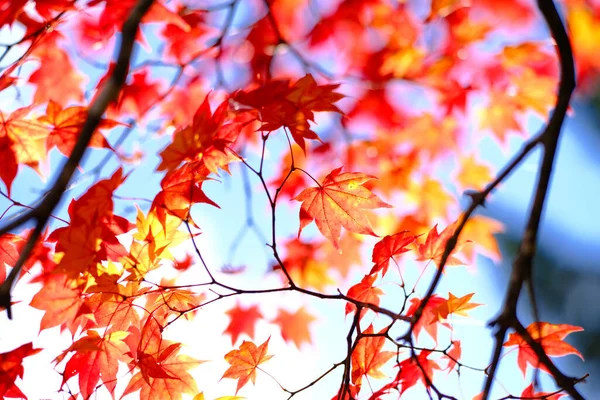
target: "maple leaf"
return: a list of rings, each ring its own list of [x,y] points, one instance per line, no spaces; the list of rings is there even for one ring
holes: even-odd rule
[[[389,262],[393,257],[409,251],[412,249],[408,246],[415,242],[418,236],[410,235],[408,231],[403,231],[392,235],[388,235],[374,245],[372,256],[372,260],[375,264],[371,269],[370,274],[375,274],[380,271],[382,271],[382,276],[386,275],[389,266]]]
[[[174,264],[174,268],[179,271],[185,271],[189,269],[194,263],[194,256],[188,253],[187,252],[183,260],[175,260]]]
[[[71,202],[68,209],[71,221],[68,227],[58,228],[48,237],[48,241],[57,242],[55,251],[64,253],[58,266],[59,270],[70,277],[75,278],[82,272],[88,271],[93,275],[97,275],[97,264],[103,260],[113,256],[117,259],[127,253],[123,246],[119,243],[113,230],[120,224],[114,218],[112,211],[113,207],[112,193],[126,180],[119,168],[110,178],[102,180],[90,187],[86,193],[75,201]],[[123,228],[127,229],[129,223],[125,223]]]
[[[151,207],[156,213],[160,222],[164,225],[166,224],[166,214],[177,217],[181,220],[191,220],[189,213],[190,208],[193,204],[200,203],[208,204],[220,208],[217,204],[207,197],[202,188],[203,182],[209,179],[207,176],[209,172],[207,168],[202,164],[198,169],[196,164],[186,163],[181,167],[168,172],[161,182],[161,190],[155,197]]]
[[[165,319],[158,313],[153,313],[148,316],[140,333],[131,327],[129,331],[133,333],[126,339],[131,339],[129,343],[131,354],[135,360],[134,366],[139,367],[140,371],[135,374],[128,384],[122,396],[135,392],[141,389],[140,398],[149,400],[157,396],[162,399],[180,400],[183,394],[192,394],[198,392],[195,381],[188,371],[204,362],[178,353],[181,347],[181,343],[172,343],[162,337],[163,328],[159,320]],[[138,347],[131,347],[136,343]]]
[[[386,207],[391,208],[392,206],[384,202],[363,185],[366,181],[376,178],[366,174],[355,172],[340,173],[343,167],[339,167],[326,176],[321,186],[304,189],[294,200],[301,201],[299,236],[305,226],[315,221],[320,232],[333,243],[334,247],[339,250],[339,240],[342,226],[352,232],[377,236],[373,231],[363,210]]]
[[[58,364],[69,352],[74,352],[73,356],[69,359],[65,367],[61,389],[72,376],[78,376],[78,384],[83,398],[89,398],[97,390],[97,384],[100,379],[112,395],[117,383],[118,361],[126,362],[130,361],[130,357],[126,356],[127,346],[122,340],[130,333],[121,331],[111,333],[101,337],[96,331],[88,330],[85,336],[75,342],[53,361]]]
[[[52,100],[47,104],[46,115],[39,118],[39,121],[53,126],[46,140],[46,148],[50,149],[55,146],[65,155],[69,155],[77,140],[83,126],[88,116],[88,112],[87,108],[78,106],[63,108],[57,103]],[[97,130],[92,137],[88,146],[98,148],[107,148],[112,150],[112,148],[103,135]],[[106,119],[102,119],[97,129],[109,129],[118,125],[124,125],[116,121]]]
[[[598,23],[600,19],[598,12],[585,2],[572,2],[566,13],[567,22],[570,29],[570,37],[573,43],[573,48],[577,62],[577,76],[583,80],[589,81],[594,79],[594,73],[600,69],[600,62],[596,56],[597,52],[597,41],[600,37],[600,27]]]
[[[421,317],[418,323],[414,326],[413,331],[416,339],[418,339],[420,333],[424,328],[435,341],[437,341],[437,334],[438,324],[435,318],[434,310],[446,301],[445,299],[434,294],[430,298],[424,309]],[[410,299],[411,305],[405,314],[408,316],[413,316],[421,304],[421,299],[417,298]],[[443,323],[441,324],[446,326],[448,325]]]
[[[352,286],[348,291],[347,296],[364,303],[373,304],[379,307],[380,300],[379,296],[385,293],[380,289],[373,286],[374,281],[376,280],[377,276],[373,274],[369,274],[364,276],[361,282]],[[345,314],[348,315],[348,314],[356,311],[356,306],[348,301],[345,307]],[[362,318],[362,313],[360,318]]]
[[[40,330],[48,329],[54,326],[60,325],[62,330],[67,327],[73,335],[76,331],[78,326],[76,322],[79,316],[90,312],[89,307],[85,302],[82,292],[83,281],[81,284],[76,281],[68,279],[66,275],[51,275],[46,281],[40,291],[35,294],[30,303],[32,307],[45,311],[40,324]]]
[[[455,10],[459,8],[464,7],[464,3],[460,0],[432,0],[430,8],[430,13],[425,22],[429,22],[433,19],[439,17],[445,17],[451,13]]]
[[[481,215],[477,215],[468,219],[461,234],[462,238],[463,237],[473,244],[473,246],[467,246],[460,250],[470,259],[473,260],[476,253],[482,253],[498,263],[501,259],[501,253],[498,247],[498,243],[494,235],[504,231],[504,227],[502,223],[493,219]]]
[[[2,167],[0,169],[0,177],[7,187],[9,197],[11,192],[11,185],[17,173],[17,168],[18,164],[25,164],[31,167],[37,171],[39,162],[44,160],[46,156],[44,143],[48,134],[48,128],[38,122],[27,117],[33,107],[24,107],[13,111],[7,118],[1,110],[0,113],[0,153],[3,157]]]
[[[252,71],[252,77],[258,81],[270,76],[271,63],[274,55],[273,50],[279,43],[280,40],[268,15],[255,22],[246,39],[248,43],[252,46],[254,54],[249,63]]]
[[[524,389],[520,396],[521,398],[525,399],[529,398],[532,399],[555,400],[557,400],[567,395],[564,393],[556,393],[552,394],[548,392],[536,392],[532,383],[526,388]]]
[[[453,340],[455,341],[452,341],[452,345],[451,349],[447,353],[448,363],[446,367],[449,373],[456,367],[457,363],[460,359],[462,352],[461,346],[461,342],[457,340]]]
[[[94,317],[94,326],[101,327],[110,327],[109,332],[116,331],[126,331],[132,325],[136,326],[139,325],[140,319],[132,298],[124,299],[122,297],[130,293],[137,295],[143,294],[142,291],[135,291],[131,290],[132,283],[128,282],[128,288],[121,285],[115,285],[111,291],[119,294],[103,293],[101,292],[92,294],[86,301],[86,305],[92,310]],[[88,288],[87,292],[89,293],[95,289]],[[95,290],[103,290],[99,288]],[[108,291],[106,287],[105,291]]]
[[[177,229],[181,224],[181,219],[169,214],[164,215],[164,220],[158,211],[151,208],[146,217],[138,208],[136,220],[137,232],[133,235],[134,239],[141,241],[144,245],[137,243],[130,251],[131,260],[132,264],[126,260],[125,264],[131,264],[133,275],[144,274],[149,271],[135,267],[137,261],[150,267],[159,259],[175,260],[169,248],[176,246],[189,238],[189,234]]]
[[[456,178],[462,189],[468,189],[481,190],[492,181],[492,173],[489,166],[477,162],[474,155],[472,153],[470,156],[461,158],[460,168],[456,177]]]
[[[516,97],[508,94],[502,90],[492,90],[490,93],[490,102],[485,108],[480,111],[480,129],[490,129],[501,144],[506,142],[507,133],[511,131],[521,133],[522,128],[515,116],[519,114],[519,108]]]
[[[432,312],[435,316],[431,322],[441,321],[447,319],[450,314],[453,314],[463,316],[467,316],[466,311],[481,306],[481,304],[475,303],[471,303],[470,301],[474,294],[475,293],[471,293],[466,295],[460,298],[458,298],[451,293],[449,293],[449,298],[444,302],[438,305]]]
[[[316,253],[320,246],[319,244],[302,242],[297,238],[293,238],[284,244],[286,250],[283,264],[293,280],[297,285],[313,287],[320,291],[324,290],[327,285],[335,283],[332,277],[328,274],[329,266],[326,262],[316,258]],[[281,266],[277,263],[272,270],[280,270]]]
[[[417,384],[420,380],[424,385],[428,386],[427,381],[425,378],[424,374],[426,374],[430,382],[432,382],[434,369],[441,370],[440,366],[434,361],[428,359],[432,351],[424,350],[417,355],[418,362],[412,357],[409,358],[403,361],[398,365],[400,369],[398,376],[396,379],[401,384],[402,388],[400,392],[400,395],[410,388]]]
[[[205,22],[207,12],[203,10],[190,10],[183,6],[180,7],[178,14],[186,24],[182,24],[178,21],[168,24],[162,29],[161,34],[166,41],[170,43],[166,48],[166,52],[167,56],[175,58],[180,65],[184,65],[202,50],[201,39],[209,30],[208,26]]]
[[[10,267],[14,266],[19,257],[19,253],[17,248],[17,244],[21,239],[19,236],[11,234],[5,234],[0,237],[0,281],[4,281],[6,277],[6,264]]]
[[[3,27],[5,25],[11,25],[23,11],[23,7],[27,2],[27,0],[16,0],[12,1],[5,6],[0,9],[0,27]]]
[[[447,115],[443,118],[439,118],[430,113],[422,113],[424,114],[408,118],[403,127],[397,133],[398,140],[409,145],[421,154],[427,154],[432,158],[436,157],[443,153],[451,151],[457,146],[458,124],[456,118]]]
[[[235,344],[240,334],[245,333],[252,339],[254,338],[254,329],[257,321],[264,318],[257,305],[255,305],[245,308],[240,304],[236,302],[236,306],[226,312],[226,313],[231,319],[225,331],[231,335],[232,345]]]
[[[229,104],[225,100],[215,111],[213,115],[211,112],[208,94],[194,115],[192,125],[176,131],[172,141],[160,154],[162,159],[161,164],[157,167],[157,171],[172,170],[185,161],[202,161],[209,171],[218,174],[218,167],[229,173],[228,166],[230,162],[240,160],[227,148],[235,142],[242,126],[236,122],[224,124]]]
[[[427,177],[424,181],[418,182],[411,180],[408,184],[406,195],[407,200],[416,206],[416,215],[417,219],[428,220],[447,217],[449,207],[453,205],[456,201],[454,197],[446,190],[441,182]]]
[[[249,92],[239,91],[232,100],[244,107],[238,107],[242,112],[248,108],[256,111],[257,119],[263,123],[259,130],[273,131],[283,127],[288,128],[295,142],[305,151],[305,139],[321,140],[317,134],[310,129],[309,121],[314,121],[314,111],[328,111],[342,113],[333,103],[345,96],[333,91],[340,85],[318,85],[312,76],[308,74],[290,86],[289,81],[285,80],[272,80],[260,87]]]
[[[222,378],[238,379],[236,390],[236,394],[243,386],[247,384],[250,379],[254,385],[256,378],[256,370],[259,365],[269,360],[274,355],[267,355],[269,338],[264,343],[257,347],[253,342],[245,341],[240,345],[239,349],[235,349],[226,354],[224,358],[231,365],[224,373]]]
[[[359,235],[348,232],[342,235],[339,243],[340,251],[336,250],[330,241],[324,242],[323,252],[324,250],[324,262],[330,269],[334,268],[339,272],[342,277],[346,277],[350,274],[352,266],[357,265],[362,265],[362,255],[360,250],[364,239]]]
[[[583,331],[582,327],[565,324],[551,324],[547,322],[534,322],[527,327],[527,330],[534,340],[540,344],[545,352],[550,357],[558,357],[573,354],[579,356],[583,361],[583,357],[579,351],[569,344],[562,340],[571,333],[576,332]],[[518,333],[511,333],[504,345],[505,347],[518,346],[518,365],[524,376],[525,376],[528,363],[535,368],[539,368],[544,371],[550,373],[547,367],[539,361],[534,351]]]
[[[299,349],[302,343],[305,342],[310,343],[311,341],[309,326],[315,319],[315,317],[307,312],[304,307],[300,307],[297,311],[292,313],[280,308],[277,316],[272,322],[280,326],[282,338],[287,342],[292,341],[296,346]]]
[[[194,313],[187,311],[194,310],[204,301],[205,295],[201,293],[199,294],[187,289],[174,287],[176,281],[163,278],[160,283],[163,288],[169,287],[166,290],[149,294],[147,297],[147,304],[146,309],[151,310],[152,313],[160,312],[162,316],[173,315],[180,316],[184,313],[184,319],[190,320],[194,317]]]
[[[454,233],[456,222],[449,225],[439,234],[437,230],[437,224],[429,231],[425,243],[421,244],[418,244],[417,249],[419,256],[416,260],[419,261],[426,261],[433,260],[438,266],[440,265],[442,256],[445,250],[446,243],[448,240]],[[464,265],[465,263],[452,255],[459,251],[461,246],[457,245],[449,255],[446,261],[446,266],[451,266]]]
[[[126,83],[121,91],[117,102],[111,105],[106,113],[111,116],[117,116],[123,114],[129,114],[139,118],[145,114],[160,97],[160,83],[155,81],[148,81],[148,77],[149,71],[146,69],[142,69],[131,74],[131,81]],[[112,73],[114,66],[112,63],[107,73],[100,81],[97,86],[101,89]]]
[[[198,391],[195,380],[188,371],[200,365],[203,362],[185,355],[176,355],[172,348],[161,354],[162,358],[160,364],[165,375],[153,376],[149,376],[145,379],[143,373],[138,373],[133,376],[125,390],[123,396],[140,390],[139,398],[145,400],[149,400],[153,399],[157,396],[162,399],[171,400],[180,400],[183,398],[182,394],[192,395]]]
[[[85,79],[79,71],[72,65],[71,58],[67,52],[55,46],[46,46],[43,52],[36,51],[36,54],[40,56],[40,63],[38,68],[29,76],[28,81],[36,86],[36,89],[33,100],[33,104],[42,104],[49,101],[53,101],[61,105],[65,105],[71,100],[78,102],[82,102],[84,98],[83,89]]]
[[[22,363],[23,359],[36,354],[42,350],[40,349],[34,349],[31,342],[5,353],[0,353],[0,397],[7,398],[27,398],[20,389],[15,382],[17,378],[23,378],[24,369]]]
[[[383,336],[367,336],[360,339],[355,347],[351,357],[352,363],[352,383],[358,386],[362,384],[362,377],[366,375],[378,379],[386,377],[379,369],[397,353],[390,351],[382,351],[386,338]],[[363,332],[366,334],[373,334],[374,330],[372,324]],[[378,332],[382,333],[383,331]]]
[[[359,98],[346,114],[347,117],[341,121],[345,125],[349,124],[362,118],[368,118],[373,121],[379,126],[390,129],[398,126],[402,119],[403,114],[391,105],[385,95],[385,91],[380,89],[366,91],[363,96]]]

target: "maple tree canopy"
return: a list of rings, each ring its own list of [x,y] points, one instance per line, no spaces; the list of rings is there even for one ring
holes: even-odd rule
[[[516,314],[522,292],[531,289],[537,235],[562,126],[576,85],[582,93],[596,82],[600,69],[600,3],[589,0],[562,0],[559,11],[551,0],[462,1],[312,0],[17,0],[0,2],[0,206],[4,207],[0,217],[0,395],[4,398],[51,397],[58,392],[69,398],[213,399],[274,398],[337,399],[448,398],[582,398],[579,384],[587,377],[570,377],[553,363],[556,357],[582,354],[565,339],[584,328],[548,319],[534,308],[534,321]],[[476,283],[481,277],[455,279],[453,274],[473,273],[482,255],[499,262],[501,256],[495,236],[504,224],[477,212],[534,148],[543,149],[532,204],[503,304],[483,306],[489,299]],[[35,365],[47,365],[56,385],[42,388],[28,372]],[[484,141],[504,150],[506,165],[492,165],[481,148]],[[461,327],[480,325],[486,319],[494,329],[493,344],[487,347],[490,332],[479,328],[480,341]],[[552,377],[555,385],[543,388],[525,378],[535,369]],[[27,325],[32,337],[15,328],[21,314],[40,317]],[[497,373],[500,362],[509,370],[520,370],[518,376]],[[530,119],[543,126],[539,132],[528,131]],[[510,155],[511,140],[524,146]],[[469,370],[469,387],[463,387],[465,370]]]

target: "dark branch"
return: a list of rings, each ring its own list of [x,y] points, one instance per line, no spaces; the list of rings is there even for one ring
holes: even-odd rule
[[[515,329],[531,347],[542,364],[546,366],[553,376],[558,386],[565,390],[570,396],[576,399],[584,399],[574,386],[579,380],[564,375],[561,371],[556,368],[539,343],[535,341],[519,320],[517,314],[517,306],[524,283],[528,283],[531,295],[533,293],[532,272],[538,232],[554,164],[560,132],[567,111],[571,96],[576,86],[574,63],[571,45],[563,24],[553,2],[545,0],[538,0],[538,6],[546,22],[555,41],[560,63],[561,74],[556,106],[539,141],[543,146],[543,155],[540,166],[534,199],[518,254],[515,259],[503,309],[501,315],[490,324],[498,327],[495,337],[495,347],[489,373],[485,383],[483,395],[484,400],[488,398],[500,358],[505,337],[509,328]]]
[[[38,206],[14,219],[0,230],[0,236],[13,230],[31,220],[36,220],[36,227],[29,236],[17,262],[4,282],[0,287],[0,306],[7,309],[8,317],[12,319],[11,304],[11,290],[23,266],[33,249],[54,209],[60,201],[76,169],[83,157],[93,135],[103,115],[110,103],[116,100],[125,82],[128,73],[135,40],[141,20],[152,4],[154,0],[140,0],[132,10],[122,29],[122,38],[117,61],[111,76],[89,108],[88,115],[73,151],[63,166],[50,190],[46,193]]]

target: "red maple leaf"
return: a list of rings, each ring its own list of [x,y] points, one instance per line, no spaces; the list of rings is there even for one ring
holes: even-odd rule
[[[342,112],[332,104],[345,96],[334,91],[339,85],[318,85],[311,74],[307,74],[292,85],[286,80],[272,80],[261,86],[249,92],[240,91],[233,98],[242,112],[248,109],[255,110],[257,120],[263,123],[259,130],[273,131],[283,127],[288,128],[295,142],[305,151],[305,139],[311,139],[320,140],[317,134],[310,129],[309,121],[314,121],[314,112],[325,111]]]
[[[264,318],[258,306],[255,305],[245,308],[240,304],[236,302],[236,306],[226,312],[231,319],[225,331],[225,333],[231,334],[232,344],[235,344],[240,334],[244,333],[252,339],[254,338],[254,329],[257,321]]]
[[[23,359],[32,355],[34,355],[41,351],[41,349],[34,349],[32,343],[30,342],[8,352],[0,354],[0,397],[7,398],[26,398],[26,397],[15,382],[17,378],[23,378],[24,369],[22,363]]]
[[[437,340],[437,331],[439,322],[435,317],[435,311],[438,307],[446,302],[446,300],[434,294],[431,296],[424,309],[421,317],[418,322],[413,329],[414,336],[418,339],[420,333],[424,328],[436,342]],[[407,316],[413,316],[421,304],[421,299],[417,298],[412,298],[410,301],[411,305],[406,313]],[[442,325],[448,325],[443,323],[442,323]]]
[[[368,274],[370,275],[365,275],[361,281],[353,286],[348,291],[347,296],[361,302],[378,306],[380,302],[380,297],[384,292],[380,289],[372,285],[377,277],[376,275]],[[345,307],[345,314],[347,315],[352,312],[356,312],[356,306],[348,301]],[[361,314],[360,318],[362,318]]]
[[[412,250],[409,246],[417,239],[417,236],[411,235],[407,231],[403,231],[390,236],[391,235],[386,236],[375,245],[372,254],[372,260],[375,264],[371,269],[370,274],[374,274],[382,270],[382,276],[386,275],[389,266],[389,262],[393,257]]]
[[[88,330],[85,336],[75,342],[58,357],[54,361],[58,364],[69,352],[74,352],[65,367],[61,389],[72,376],[78,376],[78,384],[83,398],[90,398],[97,388],[98,381],[101,380],[112,395],[117,383],[117,374],[119,361],[124,362],[130,361],[130,357],[126,356],[127,346],[123,340],[129,332],[114,332],[101,337],[96,331]]]

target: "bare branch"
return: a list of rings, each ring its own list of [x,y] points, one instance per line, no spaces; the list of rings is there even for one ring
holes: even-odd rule
[[[11,290],[25,262],[33,249],[53,211],[60,201],[76,169],[83,157],[93,135],[110,103],[116,100],[125,82],[128,73],[135,40],[141,20],[152,4],[154,0],[140,0],[132,10],[122,29],[122,38],[117,61],[111,76],[89,108],[88,115],[73,151],[61,169],[51,189],[47,192],[38,206],[14,219],[0,230],[0,235],[7,233],[31,220],[36,220],[36,227],[29,236],[17,262],[4,283],[0,287],[0,307],[6,308],[9,319],[12,319],[11,304]]]

